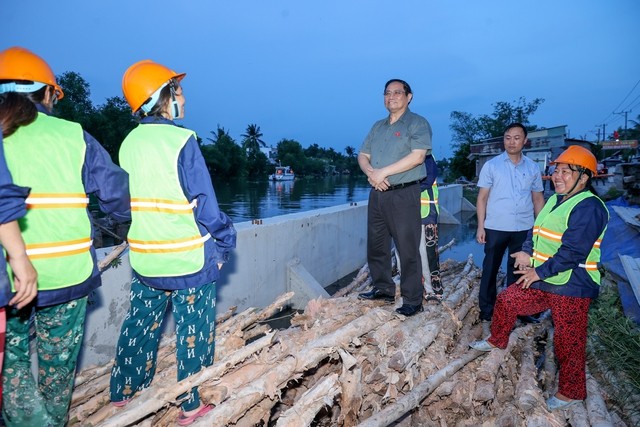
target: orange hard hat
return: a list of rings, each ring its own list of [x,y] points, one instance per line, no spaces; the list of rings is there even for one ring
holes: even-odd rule
[[[583,167],[592,171],[595,176],[597,173],[597,160],[591,151],[583,147],[575,145],[571,145],[557,157],[557,159],[549,163],[551,164],[564,163]]]
[[[133,112],[138,111],[142,105],[146,103],[152,95],[172,79],[175,78],[179,81],[185,77],[187,73],[178,73],[162,65],[149,60],[142,60],[130,66],[124,74],[122,82],[123,93]]]
[[[27,49],[19,47],[12,47],[0,52],[0,80],[19,81],[29,81],[36,82],[52,86],[55,88],[57,99],[61,99],[65,96],[61,87],[57,84],[55,76],[48,64],[40,57]],[[28,86],[18,84],[16,92],[32,92]]]

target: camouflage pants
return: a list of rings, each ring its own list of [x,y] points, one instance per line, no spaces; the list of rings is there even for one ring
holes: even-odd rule
[[[7,321],[6,344],[3,372],[3,402],[2,415],[7,426],[34,427],[64,426],[66,420],[73,387],[77,359],[82,342],[87,301],[87,297],[54,306],[35,309],[35,314],[32,318],[33,309],[31,305],[20,310],[7,308]],[[38,378],[37,385],[32,373],[29,343],[29,330],[33,317],[35,322],[38,362]]]
[[[134,277],[131,284],[130,298],[131,304],[129,311],[124,320],[116,351],[115,363],[112,369],[110,384],[110,399],[115,402],[131,399],[136,392],[149,386],[155,373],[158,348],[161,336],[162,324],[170,301],[176,325],[176,352],[178,381],[188,377],[213,363],[216,305],[216,286],[214,282],[196,288],[168,291],[151,288]],[[186,412],[197,408],[200,404],[198,389],[194,387],[191,392],[177,397],[184,400],[181,408]]]

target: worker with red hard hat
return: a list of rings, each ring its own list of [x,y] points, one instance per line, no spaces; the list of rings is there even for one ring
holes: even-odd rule
[[[176,328],[177,378],[181,380],[212,364],[214,355],[216,283],[220,276],[220,270],[236,243],[236,232],[229,217],[219,209],[210,176],[193,131],[177,126],[173,121],[184,117],[185,98],[180,83],[185,76],[149,59],[132,64],[124,73],[122,84],[124,95],[140,123],[124,140],[119,152],[120,164],[129,173],[131,197],[132,223],[128,236],[132,273],[130,310],[123,323],[111,377],[110,396],[113,406],[125,406],[139,389],[147,388],[153,379],[162,323],[168,304],[172,304]],[[200,401],[198,390],[195,386],[190,392],[176,397],[183,400],[177,424],[188,425],[211,410],[212,406]]]
[[[48,64],[35,53],[20,47],[12,47],[0,52],[0,93],[13,101],[0,104],[0,113],[10,133],[3,142],[7,164],[16,185],[32,188],[27,199],[27,213],[19,222],[27,253],[38,274],[38,295],[34,302],[24,307],[7,310],[7,345],[3,370],[4,390],[3,418],[7,426],[61,426],[65,424],[73,387],[76,365],[83,338],[88,295],[102,284],[92,241],[94,233],[88,209],[89,194],[95,195],[102,211],[109,214],[119,223],[130,220],[129,194],[127,174],[112,162],[106,150],[77,123],[55,118],[51,114],[54,104],[65,95]],[[32,375],[29,341],[32,322],[38,338],[38,383]],[[37,109],[35,120],[24,120],[25,104]]]
[[[508,340],[518,315],[530,315],[550,309],[554,327],[554,345],[556,360],[559,366],[558,392],[547,399],[547,409],[552,410],[560,409],[583,401],[587,397],[586,380],[586,351],[588,312],[591,301],[598,296],[601,277],[598,267],[600,256],[600,247],[609,219],[609,213],[603,201],[591,191],[590,180],[597,172],[597,162],[595,157],[588,149],[578,146],[570,146],[552,163],[557,166],[552,175],[556,193],[550,197],[538,215],[521,251],[514,254],[516,271],[521,277],[511,286],[498,295],[489,338],[471,344],[472,348],[483,351],[507,347]]]

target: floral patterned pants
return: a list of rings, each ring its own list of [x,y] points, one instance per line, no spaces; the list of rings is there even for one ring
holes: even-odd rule
[[[535,289],[523,289],[518,285],[511,285],[498,295],[493,315],[491,327],[491,335],[488,341],[495,346],[503,349],[507,347],[509,336],[514,326],[518,315],[532,315],[550,309],[555,329],[554,336],[554,346],[556,358],[559,368],[558,392],[571,399],[584,400],[587,394],[586,387],[586,349],[588,312],[591,299],[565,296],[555,294]]]
[[[110,385],[110,396],[112,403],[130,399],[136,392],[149,386],[155,374],[157,355],[163,321],[170,301],[176,325],[176,352],[178,381],[188,377],[213,363],[214,349],[216,287],[214,282],[195,288],[171,291],[165,291],[149,287],[134,277],[131,284],[130,299],[131,305],[122,326],[114,365],[112,369]],[[191,392],[178,397],[186,399],[182,404],[183,411],[190,411],[201,405],[197,388],[194,387]]]
[[[2,407],[2,369],[4,357],[5,340],[6,330],[6,312],[4,306],[0,310],[0,410]]]
[[[443,288],[441,279],[439,259],[439,253],[438,224],[427,224],[422,226],[423,230],[423,235],[421,236],[420,249],[423,276],[427,295],[432,293],[439,295],[443,295]]]
[[[36,426],[40,427],[61,426],[65,424],[72,393],[77,360],[83,337],[87,300],[87,296],[76,300],[53,306],[36,308],[33,316],[33,306],[30,305],[20,310],[7,308],[7,320],[6,347],[2,379],[3,383],[3,402],[2,415],[7,426]],[[35,319],[38,362],[38,383],[32,375],[29,342],[29,331],[32,319]]]

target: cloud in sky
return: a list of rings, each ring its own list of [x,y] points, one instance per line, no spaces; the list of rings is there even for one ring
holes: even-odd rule
[[[19,44],[45,57],[57,74],[76,70],[91,86],[92,100],[99,105],[108,97],[120,95],[123,70],[140,59],[152,59],[188,75],[183,82],[188,112],[183,124],[205,138],[220,125],[239,141],[248,124],[258,123],[268,144],[275,146],[282,138],[296,139],[305,147],[315,143],[341,151],[348,145],[358,148],[374,121],[385,116],[382,93],[384,83],[391,78],[402,78],[411,83],[415,96],[410,108],[430,120],[434,133],[434,154],[438,157],[451,156],[449,114],[455,110],[478,114],[491,114],[493,102],[540,97],[546,99],[531,121],[542,128],[566,124],[572,137],[595,139],[596,126],[607,123],[607,133],[624,124],[624,116],[612,113],[615,108],[635,107],[628,119],[640,115],[639,88],[619,107],[621,101],[640,79],[636,26],[640,18],[640,3],[634,0],[594,1],[473,1],[469,0],[384,2],[377,0],[274,1],[254,0],[223,2],[187,0],[181,2],[116,0],[107,2],[24,0],[3,5],[3,23],[0,27],[0,49]]]

